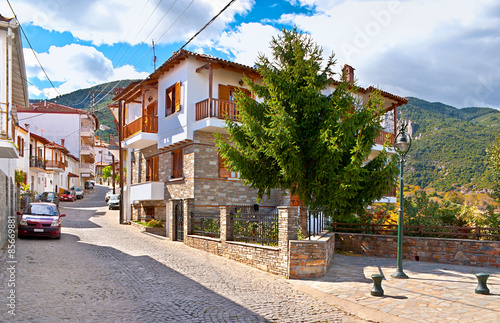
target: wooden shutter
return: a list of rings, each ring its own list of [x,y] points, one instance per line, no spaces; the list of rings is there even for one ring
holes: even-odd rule
[[[226,169],[225,164],[225,159],[223,158],[219,155],[219,164],[218,162],[219,170],[219,177],[224,178],[229,178],[231,177],[231,173],[230,171]]]
[[[147,181],[157,181],[158,179],[158,163],[159,157],[157,156],[155,156],[147,160]]]
[[[230,87],[226,85],[220,84],[219,85],[219,100],[229,101],[230,97]]]
[[[180,149],[173,152],[172,153],[173,157],[172,170],[172,177],[174,178],[178,178],[182,177],[183,166],[182,153],[182,149]]]
[[[174,97],[175,103],[175,112],[176,112],[180,111],[181,107],[180,98],[181,100],[181,82],[177,82],[175,85]]]

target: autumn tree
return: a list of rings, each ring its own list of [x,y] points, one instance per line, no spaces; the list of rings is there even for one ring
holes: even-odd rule
[[[382,197],[394,184],[397,171],[395,160],[389,157],[385,149],[373,159],[368,161],[374,140],[381,132],[381,116],[385,113],[380,93],[373,93],[364,107],[356,95],[356,86],[346,81],[344,74],[339,82],[334,82],[332,69],[335,63],[333,55],[323,64],[322,51],[309,35],[295,29],[283,31],[281,35],[271,41],[272,60],[260,54],[255,66],[262,77],[261,82],[254,82],[245,77],[245,81],[256,100],[240,92],[236,95],[239,123],[226,119],[226,128],[229,135],[228,142],[218,133],[217,143],[221,156],[226,159],[226,167],[238,172],[245,183],[256,189],[260,198],[270,194],[271,189],[289,190],[293,195],[298,195],[303,204],[311,208],[324,208],[338,220],[363,212],[366,207]],[[322,90],[335,84],[335,92],[323,95]]]

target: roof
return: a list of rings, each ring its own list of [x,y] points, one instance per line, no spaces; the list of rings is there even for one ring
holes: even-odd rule
[[[188,57],[190,56],[194,57],[199,61],[214,65],[220,68],[234,70],[253,77],[261,77],[256,68],[222,59],[210,55],[195,53],[183,49],[176,52],[164,63],[144,80],[133,82],[114,97],[113,100],[115,101],[134,98],[140,93],[142,86],[151,84],[157,82],[159,77],[173,68]],[[408,99],[378,89],[383,97],[396,101],[396,107],[407,103]],[[367,88],[358,87],[359,90],[364,93],[376,90],[375,88],[371,86]],[[337,84],[340,82],[332,79],[333,84]],[[353,70],[355,69],[349,65],[345,65]]]
[[[16,112],[23,113],[40,113],[47,114],[51,113],[58,114],[68,114],[87,115],[91,117],[95,120],[96,128],[99,126],[99,121],[96,115],[92,112],[86,110],[74,108],[44,100],[36,103],[30,103],[28,107],[18,107]]]
[[[218,58],[210,55],[195,53],[183,49],[176,52],[164,63],[144,80],[131,83],[123,90],[112,99],[116,101],[135,96],[138,91],[140,91],[142,85],[157,82],[160,76],[168,71],[190,56],[208,64],[212,64],[219,68],[234,70],[253,77],[260,77],[260,76],[255,68],[245,65]]]

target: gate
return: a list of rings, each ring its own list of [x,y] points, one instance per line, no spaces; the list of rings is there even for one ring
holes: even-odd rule
[[[175,237],[174,238],[175,241],[183,241],[184,232],[183,213],[183,201],[175,201],[173,206],[174,218]]]

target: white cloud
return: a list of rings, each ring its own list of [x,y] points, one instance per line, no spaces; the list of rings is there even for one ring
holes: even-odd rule
[[[40,89],[30,86],[29,90],[32,95],[39,96],[41,91],[49,98],[55,97],[59,94],[65,94],[81,88],[87,88],[94,85],[121,79],[136,79],[148,77],[149,73],[136,71],[132,66],[128,65],[122,66],[117,68],[113,67],[112,62],[94,47],[84,46],[76,44],[72,44],[62,47],[50,46],[48,53],[36,53],[39,59],[52,82],[60,85],[56,87],[57,91],[51,87]],[[31,50],[25,49],[24,53],[28,79],[37,78],[41,80],[46,80],[44,73],[40,68]]]
[[[187,40],[227,4],[227,0],[180,0],[176,1],[150,0],[108,0],[104,2],[99,0],[56,0],[50,1],[28,0],[17,0],[13,7],[22,24],[30,23],[50,31],[69,32],[75,37],[82,40],[89,41],[96,45],[126,42],[134,45],[144,42],[149,43],[152,39],[159,43],[170,43]],[[233,21],[236,14],[244,15],[250,9],[255,0],[240,0],[235,3],[215,21],[211,28],[212,32],[220,33],[228,24]],[[4,3],[0,8],[6,12],[10,12]]]
[[[500,50],[500,39],[497,32],[500,28],[500,6],[493,0],[464,1],[444,0],[372,1],[364,0],[340,1],[324,0],[288,0],[291,4],[304,6],[314,10],[314,14],[284,13],[278,22],[290,26],[296,25],[299,29],[310,33],[315,41],[323,47],[325,58],[334,51],[338,62],[337,71],[346,63],[356,67],[356,75],[362,86],[374,85],[402,96],[415,96],[425,99],[439,101],[459,107],[478,105],[500,107],[500,78],[490,72],[500,69],[498,54]],[[232,32],[224,33],[217,44],[230,52],[238,59],[250,53],[269,48],[268,38],[263,36],[267,26],[260,22],[241,26]]]

